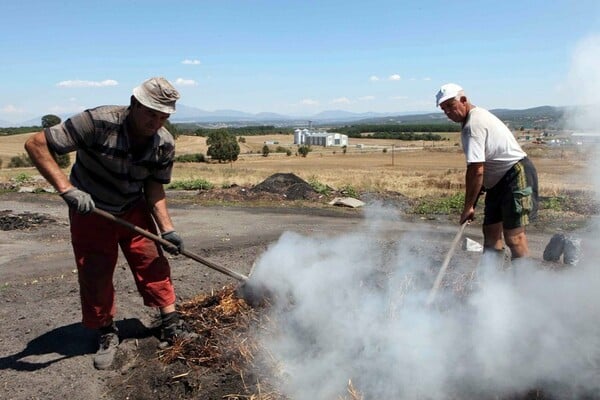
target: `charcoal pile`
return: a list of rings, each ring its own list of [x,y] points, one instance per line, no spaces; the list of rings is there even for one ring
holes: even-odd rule
[[[10,210],[0,210],[0,230],[6,231],[13,230],[26,229],[39,226],[48,223],[55,222],[55,220],[43,215],[35,213],[27,213],[15,214]]]
[[[278,194],[282,196],[283,198],[291,200],[308,200],[318,198],[319,194],[312,188],[310,184],[300,178],[292,173],[276,173],[269,177],[265,180],[251,189],[254,192],[265,192]]]

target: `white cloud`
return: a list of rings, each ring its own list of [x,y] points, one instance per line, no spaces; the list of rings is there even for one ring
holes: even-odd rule
[[[401,76],[398,74],[394,74],[390,75],[388,79],[393,81],[397,81],[401,80]]]
[[[197,84],[197,82],[196,81],[191,79],[177,78],[175,82],[177,85],[184,86],[196,86]]]
[[[341,97],[339,98],[334,99],[330,102],[333,104],[351,104],[351,100],[346,97]]]
[[[378,76],[374,75],[370,77],[369,80],[375,82],[380,80],[380,78]]]
[[[196,59],[186,59],[181,62],[181,63],[185,65],[200,65],[201,63],[201,61]]]
[[[403,96],[400,95],[396,96],[391,96],[390,99],[393,100],[404,100],[408,99],[408,96]]]
[[[426,77],[422,79],[425,81],[431,81],[431,78],[430,77]]]
[[[25,112],[24,110],[17,107],[13,105],[9,104],[1,108],[0,111],[1,112],[9,114],[20,114]]]
[[[363,96],[358,98],[359,100],[364,101],[370,101],[375,99],[375,96],[369,95],[365,96]]]
[[[117,86],[119,83],[115,80],[108,80],[98,81],[74,80],[68,80],[57,83],[57,87],[75,88],[92,87],[100,87]]]
[[[301,100],[300,104],[305,105],[311,106],[315,106],[319,105],[319,102],[317,100],[309,99],[305,99]]]

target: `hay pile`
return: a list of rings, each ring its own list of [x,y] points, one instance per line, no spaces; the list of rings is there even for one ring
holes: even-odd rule
[[[168,364],[177,362],[184,363],[189,367],[200,366],[220,369],[227,368],[236,372],[244,382],[247,393],[241,394],[231,394],[225,398],[232,400],[238,399],[257,400],[285,400],[289,399],[277,390],[277,378],[279,374],[276,360],[270,360],[266,366],[264,357],[259,360],[260,345],[250,332],[255,329],[271,330],[270,322],[265,316],[264,309],[250,307],[244,300],[237,297],[234,287],[228,286],[210,295],[197,297],[186,303],[181,304],[180,311],[184,319],[202,336],[200,340],[192,342],[178,341],[171,347],[159,352],[159,359],[164,363]],[[331,400],[363,400],[362,395],[349,380],[347,395]]]

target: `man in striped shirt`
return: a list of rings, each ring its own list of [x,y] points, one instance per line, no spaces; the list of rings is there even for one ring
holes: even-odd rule
[[[102,106],[84,111],[31,137],[25,144],[25,148],[36,167],[54,187],[69,206],[71,237],[78,273],[84,326],[99,330],[99,349],[94,358],[95,368],[104,369],[111,367],[119,343],[118,332],[114,319],[116,311],[113,275],[120,247],[132,271],[136,285],[146,306],[159,308],[162,318],[161,345],[170,345],[176,338],[193,339],[197,337],[180,318],[175,309],[175,293],[170,274],[170,266],[160,246],[134,231],[92,212],[96,208],[115,214],[120,218],[149,231],[160,235],[174,245],[170,252],[183,249],[183,242],[176,232],[169,214],[163,185],[170,182],[175,149],[174,138],[163,125],[175,110],[175,104],[179,97],[177,90],[164,78],[156,77],[147,80],[133,90],[129,106]],[[55,161],[53,154],[65,154],[76,150],[76,159],[68,178]]]

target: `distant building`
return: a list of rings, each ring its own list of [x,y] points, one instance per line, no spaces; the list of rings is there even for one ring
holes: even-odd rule
[[[600,132],[593,132],[587,131],[589,132],[573,132],[571,135],[571,139],[577,143],[600,143]]]
[[[327,147],[333,147],[331,146],[342,147],[348,145],[348,136],[343,134],[315,131],[306,128],[302,129],[299,128],[294,131],[294,144],[301,145],[311,145]]]

